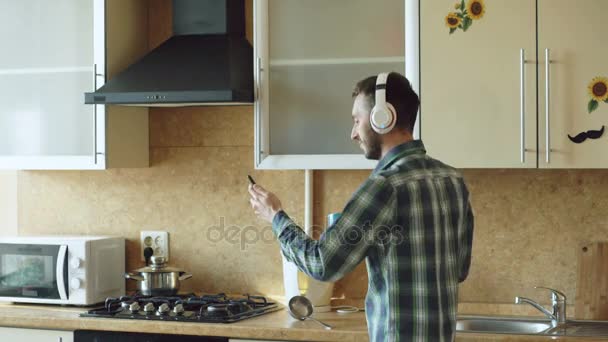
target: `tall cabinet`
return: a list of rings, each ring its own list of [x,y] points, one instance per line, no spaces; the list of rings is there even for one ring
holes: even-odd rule
[[[59,0],[53,1],[38,0],[4,1],[0,9],[0,38],[4,50],[0,57],[0,169],[104,169],[110,167],[148,166],[148,142],[147,109],[136,108],[107,108],[101,105],[84,105],[84,93],[103,85],[109,73],[114,72],[119,60],[130,62],[147,50],[147,41],[140,38],[146,31],[146,7],[134,5],[143,1],[131,1],[127,4],[114,0]]]
[[[373,168],[376,163],[365,159],[357,144],[350,141],[352,104],[351,92],[357,81],[384,71],[396,71],[404,74],[404,15],[404,2],[400,0],[305,0],[255,0],[255,77],[256,81],[255,132],[255,166],[261,169],[358,169]]]
[[[603,124],[608,122],[608,104],[598,100],[597,108],[589,114],[590,98],[588,87],[594,78],[608,75],[608,50],[602,45],[602,13],[608,9],[608,2],[600,0],[584,0],[575,2],[564,0],[459,1],[449,0],[426,1],[406,0],[406,20],[418,22],[407,33],[407,39],[414,49],[407,49],[406,63],[416,67],[408,67],[407,77],[414,80],[421,97],[421,136],[430,154],[454,166],[465,168],[600,168],[608,166],[608,134],[598,139],[588,139],[578,145],[568,138],[590,130],[600,130]],[[595,92],[602,92],[601,83]]]

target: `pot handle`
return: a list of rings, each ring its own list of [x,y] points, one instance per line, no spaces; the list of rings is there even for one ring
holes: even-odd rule
[[[140,281],[144,281],[144,278],[142,276],[132,273],[125,273],[124,275],[126,279],[130,279]]]
[[[181,275],[180,275],[178,279],[181,281],[189,279],[193,276],[192,275],[191,273],[185,273]]]

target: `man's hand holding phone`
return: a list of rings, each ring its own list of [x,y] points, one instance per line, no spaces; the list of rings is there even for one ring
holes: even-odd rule
[[[252,177],[248,175],[249,183],[248,190],[250,194],[250,203],[256,215],[260,218],[268,222],[272,223],[274,216],[283,209],[280,201],[277,196],[273,193],[256,184]]]

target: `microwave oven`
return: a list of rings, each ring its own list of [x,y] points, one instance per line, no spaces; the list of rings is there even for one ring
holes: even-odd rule
[[[86,306],[102,302],[108,297],[118,297],[125,294],[125,239],[118,237],[90,236],[29,236],[27,237],[0,237],[0,301],[30,303],[74,305]]]

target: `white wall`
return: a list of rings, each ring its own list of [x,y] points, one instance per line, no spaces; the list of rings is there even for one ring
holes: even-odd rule
[[[13,235],[17,235],[17,171],[4,171],[0,170],[0,236]]]

